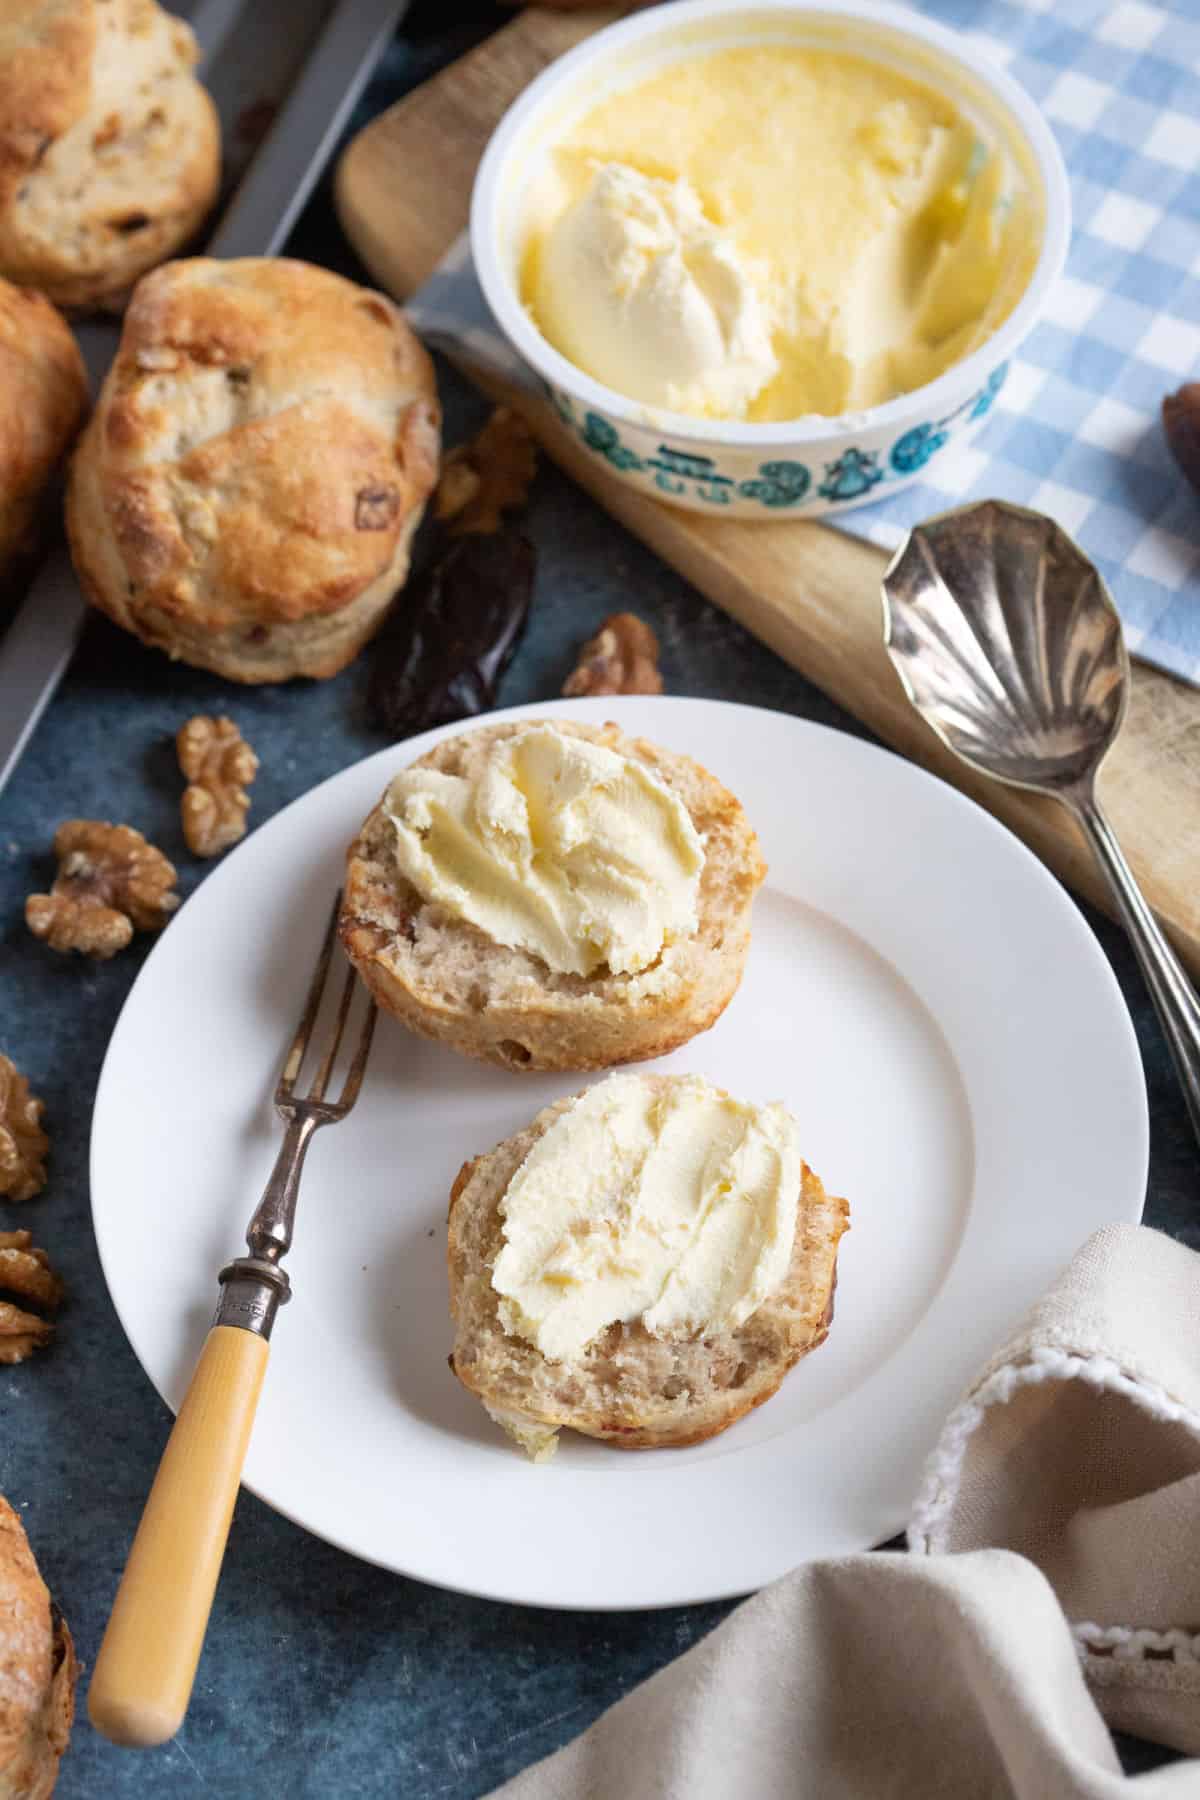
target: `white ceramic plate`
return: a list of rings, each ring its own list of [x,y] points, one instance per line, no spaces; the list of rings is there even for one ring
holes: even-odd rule
[[[549,1466],[529,1466],[449,1373],[444,1237],[447,1194],[462,1159],[490,1147],[584,1078],[516,1076],[470,1063],[383,1020],[356,1113],[314,1141],[289,1268],[296,1298],[280,1316],[245,1476],[249,1488],[309,1530],[382,1566],[475,1594],[545,1605],[606,1608],[664,1605],[738,1594],[805,1559],[867,1546],[901,1527],[939,1424],[971,1374],[1095,1226],[1140,1215],[1147,1163],[1146,1093],[1131,1024],[1109,965],[1068,896],[1014,837],[950,788],[884,751],[789,716],[705,700],[624,698],[542,705],[499,715],[607,719],[703,760],[742,798],[770,864],[744,984],[720,1023],[659,1066],[702,1071],[741,1096],[784,1099],[800,1120],[805,1158],[852,1206],[831,1336],[766,1405],[707,1446],[636,1454],[568,1437]],[[115,1029],[97,1096],[92,1151],[94,1224],[109,1288],[134,1350],[162,1396],[177,1406],[215,1303],[217,1268],[235,1252],[279,1141],[269,1097],[349,840],[394,771],[446,733],[435,732],[343,771],[264,825],[207,878],[150,955]]]

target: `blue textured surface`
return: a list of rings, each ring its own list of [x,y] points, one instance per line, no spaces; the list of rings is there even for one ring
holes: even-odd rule
[[[177,859],[186,893],[205,873],[181,845],[172,733],[194,710],[230,710],[262,755],[251,820],[257,824],[322,778],[383,744],[363,724],[363,665],[326,684],[244,691],[165,661],[97,620],[0,805],[0,1041],[46,1101],[53,1146],[49,1188],[24,1208],[0,1203],[0,1229],[30,1225],[70,1284],[57,1347],[37,1360],[0,1372],[0,1488],[21,1511],[46,1576],[70,1620],[83,1661],[92,1662],[129,1540],[164,1441],[169,1419],[124,1340],[102,1282],[88,1217],[87,1144],[94,1087],[110,1031],[145,952],[140,943],[106,966],[53,956],[29,937],[20,921],[23,897],[49,877],[52,829],[67,815],[112,817],[137,825]],[[469,1800],[564,1741],[643,1676],[696,1641],[728,1610],[719,1604],[648,1614],[553,1614],[462,1598],[369,1568],[310,1537],[243,1494],[187,1725],[168,1747],[139,1755],[112,1750],[79,1718],[57,1792],[66,1800],[221,1792]],[[734,698],[857,730],[834,706],[665,568],[551,469],[539,475],[528,524],[541,558],[531,627],[500,694],[505,705],[556,695],[579,642],[608,610],[631,605],[659,632],[669,692]],[[1194,1146],[1155,1023],[1122,935],[1093,920],[1132,1008],[1148,1071],[1154,1134],[1147,1220],[1200,1247]],[[451,442],[483,418],[480,401],[442,371]],[[323,199],[314,206],[294,248],[340,262]],[[374,95],[381,104],[412,68],[427,67],[435,51],[397,51]],[[169,1181],[163,1190],[162,1256],[171,1257]],[[1144,1766],[1154,1755],[1125,1745],[1130,1767]]]

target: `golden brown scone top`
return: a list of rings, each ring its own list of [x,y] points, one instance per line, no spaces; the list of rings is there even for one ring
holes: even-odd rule
[[[71,330],[53,305],[40,294],[0,279],[0,559],[10,547],[8,526],[18,510],[40,492],[73,439],[87,407],[88,389],[83,359]]]
[[[73,1715],[77,1668],[69,1630],[53,1615],[50,1599],[18,1516],[0,1495],[0,1796],[32,1800],[46,1800],[55,1785],[59,1761],[68,1741]]]
[[[219,127],[213,103],[192,73],[199,54],[190,28],[151,0],[4,0],[0,7],[0,272],[21,284],[39,287],[62,305],[82,307],[115,302],[141,273],[174,252],[192,235],[214,202],[220,171]]]
[[[126,622],[154,641],[171,617],[210,632],[338,612],[386,572],[436,476],[439,440],[435,382],[430,361],[392,302],[327,271],[286,259],[189,260],[166,265],[139,283],[126,315],[121,347],[78,455],[75,479],[96,486],[113,557],[100,580],[88,579],[88,567],[106,558],[71,525],[76,560],[94,600],[112,612],[115,583]]]
[[[97,24],[95,0],[6,0],[0,19],[0,208],[7,208],[21,183],[37,165],[53,141],[64,134],[85,110],[91,86],[91,65],[96,46]]]

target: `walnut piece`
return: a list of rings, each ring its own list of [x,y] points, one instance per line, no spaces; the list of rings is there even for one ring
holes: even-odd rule
[[[180,728],[176,740],[179,765],[189,784],[181,799],[182,830],[189,849],[199,857],[214,857],[244,836],[250,800],[244,788],[254,780],[259,766],[258,758],[230,718],[195,715]]]
[[[32,1234],[28,1231],[0,1232],[0,1288],[48,1312],[55,1312],[63,1299],[63,1283],[51,1268],[46,1252],[32,1246]],[[25,1360],[37,1349],[46,1347],[54,1336],[55,1327],[50,1321],[11,1302],[0,1300],[0,1364],[12,1364]]]
[[[33,1247],[31,1232],[26,1229],[0,1233],[0,1288],[22,1300],[26,1300],[49,1311],[55,1311],[63,1298],[63,1283],[50,1267],[48,1256],[44,1250]]]
[[[9,1303],[0,1300],[0,1365],[16,1364],[28,1359],[35,1350],[46,1348],[53,1339],[55,1332],[54,1324]]]
[[[576,667],[563,685],[562,692],[565,697],[622,694],[661,694],[663,687],[662,677],[657,665],[659,646],[654,632],[634,614],[626,612],[612,615],[605,619],[597,633],[580,648]]]
[[[10,1059],[0,1054],[0,1194],[12,1201],[26,1201],[41,1191],[46,1182],[45,1161],[50,1142],[40,1123],[44,1104],[30,1093],[27,1079],[20,1074]]]
[[[536,450],[530,430],[518,413],[507,407],[498,407],[475,437],[451,451],[445,458],[434,499],[434,516],[449,527],[450,535],[491,534],[499,531],[503,514],[524,504],[536,470]]]
[[[105,960],[129,944],[134,930],[159,930],[180,901],[173,889],[177,873],[167,858],[135,829],[102,821],[76,819],[64,822],[56,833],[54,847],[60,870],[49,894],[32,894],[26,901],[25,917],[29,929],[57,952],[75,951]]]

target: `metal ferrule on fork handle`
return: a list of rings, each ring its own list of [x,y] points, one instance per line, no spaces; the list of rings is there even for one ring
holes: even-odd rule
[[[308,1114],[289,1116],[288,1126],[272,1172],[245,1236],[250,1255],[237,1258],[220,1271],[221,1293],[213,1323],[247,1330],[269,1339],[278,1308],[291,1298],[290,1281],[280,1262],[292,1243],[301,1172],[308,1146],[320,1120]],[[292,1102],[276,1100],[281,1110]]]
[[[220,1271],[221,1294],[212,1323],[216,1326],[233,1326],[269,1339],[279,1306],[286,1303],[291,1297],[290,1283],[286,1272],[274,1263],[258,1257],[240,1257]]]

